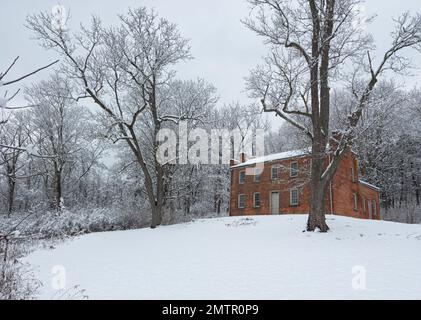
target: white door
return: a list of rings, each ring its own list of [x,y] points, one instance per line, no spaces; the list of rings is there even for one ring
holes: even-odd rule
[[[369,215],[369,219],[372,220],[373,216],[372,205],[372,201],[370,200],[368,200],[368,207]]]
[[[279,215],[279,208],[280,196],[279,192],[272,192],[271,195],[271,214],[274,215]]]

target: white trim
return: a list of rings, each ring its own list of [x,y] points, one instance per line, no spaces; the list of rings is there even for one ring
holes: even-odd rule
[[[297,188],[294,188],[290,189],[290,206],[299,206],[299,190]],[[296,200],[297,200],[295,204],[293,201],[293,192],[296,192]]]
[[[353,210],[355,211],[359,211],[358,204],[358,194],[355,192],[354,191],[352,195],[353,201]]]
[[[278,213],[275,214],[278,215],[281,213],[281,207],[280,202],[281,198],[281,194],[280,190],[273,190],[269,192],[270,210],[270,215],[273,215],[272,200],[272,195],[276,193],[277,195],[278,193]]]
[[[239,170],[239,179],[238,181],[240,185],[241,185],[245,184],[246,180],[246,172],[245,170],[241,170],[240,172]],[[244,173],[244,180],[243,182],[241,181],[242,173]]]
[[[257,192],[253,194],[253,207],[256,208],[260,208],[261,206],[261,196],[260,192]],[[256,202],[256,195],[259,195],[259,204],[257,207]]]
[[[240,209],[244,209],[246,204],[246,195],[244,194],[239,194],[237,198],[237,208]],[[240,206],[241,200],[240,202],[240,197],[241,197],[244,196],[244,205],[242,206]]]
[[[361,180],[359,180],[359,184],[360,183],[368,187],[377,191],[381,191],[381,188],[380,188],[365,181]]]
[[[298,161],[294,161],[290,162],[290,178],[294,178],[298,177],[298,169],[299,171]],[[293,170],[292,169],[292,165],[295,164],[296,164],[295,175],[292,175]]]
[[[279,165],[272,165],[271,168],[271,180],[274,181],[279,179]],[[274,178],[273,173],[273,169],[274,169],[276,168],[277,175],[276,178]]]
[[[262,157],[258,157],[253,159],[249,159],[249,160],[245,162],[231,167],[232,168],[236,168],[254,165],[260,163],[264,163],[271,162],[279,160],[284,160],[293,158],[298,157],[307,156],[311,154],[311,148],[306,148],[308,149],[296,150],[291,151],[275,154],[267,155]]]
[[[354,183],[358,182],[356,180],[356,178],[354,164],[352,164],[351,171],[351,181]]]
[[[261,178],[262,174],[260,173],[261,174],[256,174],[256,172],[260,172],[261,169],[255,168],[253,172],[253,182],[254,182],[258,183],[261,182]],[[256,177],[260,177],[259,178],[257,181]]]

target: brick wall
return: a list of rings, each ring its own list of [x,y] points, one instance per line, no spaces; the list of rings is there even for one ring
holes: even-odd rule
[[[256,182],[250,169],[246,171],[251,175],[246,175],[244,184],[240,184],[239,178],[240,172],[245,171],[245,167],[231,169],[230,216],[257,215],[266,215],[271,214],[271,210],[270,197],[272,192],[279,192],[280,196],[279,204],[280,214],[307,214],[309,211],[309,206],[310,188],[308,183],[309,179],[311,159],[309,155],[299,157],[279,160],[268,163],[265,163],[263,171],[260,178],[260,182]],[[373,189],[359,183],[357,162],[354,154],[348,153],[343,159],[339,165],[331,184],[326,193],[326,213],[331,213],[332,211],[337,214],[359,218],[369,218],[369,211],[367,207],[368,200],[372,201],[372,205],[376,205],[376,218],[380,218],[379,197],[379,192]],[[299,201],[298,205],[291,205],[290,200],[290,189],[298,189],[299,193]],[[290,177],[290,164],[295,161],[298,165],[298,177]],[[245,194],[245,207],[242,209],[238,208],[238,195]],[[271,174],[272,166],[279,166],[279,175],[278,179],[272,179]],[[253,205],[253,198],[255,193],[260,193],[260,207],[256,208]],[[358,207],[354,211],[354,201],[353,196],[354,192],[357,196],[357,201]],[[351,168],[354,168],[354,183],[351,177]],[[365,199],[365,211],[363,204],[363,199]],[[326,165],[330,162],[327,157]],[[331,203],[330,194],[333,200]]]

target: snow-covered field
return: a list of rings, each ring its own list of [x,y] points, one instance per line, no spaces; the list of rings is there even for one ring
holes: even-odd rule
[[[408,225],[384,222],[358,220],[334,216],[327,218],[332,231],[327,234],[303,232],[307,216],[267,216],[269,217],[227,218],[196,221],[192,223],[161,227],[155,230],[145,229],[133,231],[99,233],[78,237],[51,250],[36,251],[23,260],[36,267],[37,276],[43,283],[39,297],[44,299],[78,297],[77,291],[83,288],[90,299],[421,299],[421,225]],[[55,290],[65,283],[66,287],[63,291]]]

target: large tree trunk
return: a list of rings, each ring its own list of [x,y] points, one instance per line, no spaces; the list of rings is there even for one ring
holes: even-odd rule
[[[321,178],[324,171],[325,161],[325,152],[321,149],[321,144],[313,143],[313,153],[311,169],[311,177],[310,186],[311,190],[310,203],[310,210],[307,225],[307,231],[314,232],[317,228],[322,232],[327,232],[329,228],[326,223],[325,214],[325,200],[326,184]]]
[[[157,167],[157,182],[156,187],[157,189],[155,197],[154,186],[151,177],[148,171],[146,171],[143,164],[142,168],[145,176],[145,186],[148,198],[150,204],[152,217],[151,228],[154,229],[162,224],[163,210],[163,171]]]
[[[310,209],[309,217],[307,227],[307,231],[314,231],[318,229],[322,232],[327,232],[329,228],[326,223],[325,214],[325,196],[328,183],[330,179],[326,177],[322,178],[325,168],[325,163],[327,139],[329,132],[330,98],[329,75],[330,42],[333,30],[334,0],[328,0],[326,4],[326,22],[321,26],[320,12],[314,1],[309,1],[313,22],[312,55],[314,61],[310,69],[312,112],[313,138],[312,147],[312,167],[310,187],[311,188]],[[322,40],[322,46],[320,49],[320,40]]]
[[[214,211],[219,215],[221,212],[221,204],[222,206],[221,194],[220,192],[222,183],[220,178],[219,177],[221,174],[220,170],[218,170],[217,175],[218,173],[218,177],[216,180],[214,194]]]
[[[54,182],[52,209],[57,212],[60,213],[62,210],[62,172],[58,165],[59,164],[54,164],[55,169],[54,170],[54,179],[53,184]]]
[[[158,162],[156,159],[157,182],[157,197],[156,210],[158,226],[162,224],[163,214],[163,206],[165,195],[164,186],[165,188],[164,175],[164,171],[162,167]]]
[[[8,213],[7,211],[8,217],[11,217],[12,211],[13,213],[15,195],[16,183],[13,177],[9,177],[9,181],[8,200]]]
[[[154,229],[159,226],[162,222],[162,217],[161,219],[162,214],[162,210],[159,206],[155,205],[153,205],[152,208],[152,217],[151,228]]]
[[[164,175],[165,175],[163,166],[159,162],[156,156],[156,153],[158,149],[158,139],[157,141],[158,134],[161,128],[161,121],[158,116],[158,110],[156,92],[156,80],[155,75],[153,75],[151,84],[149,100],[149,105],[151,110],[152,116],[154,123],[154,139],[153,143],[155,155],[154,156],[154,164],[156,175],[156,198],[154,195],[154,208],[152,211],[152,223],[151,228],[155,228],[162,224],[163,213],[164,191]]]
[[[154,229],[159,226],[162,222],[162,205],[159,204],[159,200],[155,196],[152,180],[149,175],[149,174],[144,171],[145,175],[145,186],[147,193],[148,199],[150,204],[151,210],[152,219],[151,224],[151,228]]]
[[[14,154],[11,165],[7,163],[6,166],[6,171],[8,175],[7,179],[8,181],[8,207],[7,214],[9,218],[13,212],[15,199],[16,185],[16,170],[17,156],[16,158]]]
[[[421,189],[416,176],[413,173],[412,178],[415,191],[415,195],[417,207],[418,206],[420,205],[420,193]],[[410,169],[414,170],[413,168]]]
[[[56,187],[56,205],[57,211],[61,211],[62,209],[62,183],[61,172],[59,172],[57,176]]]

